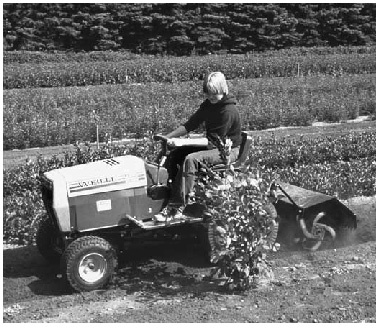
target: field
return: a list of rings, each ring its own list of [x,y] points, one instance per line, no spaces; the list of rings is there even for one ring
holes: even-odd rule
[[[321,74],[326,75],[357,74],[366,74],[375,73],[375,47],[357,48],[342,47],[332,52],[328,48],[319,51],[305,50],[284,50],[244,55],[226,55],[182,57],[156,57],[152,56],[128,59],[129,53],[115,55],[111,52],[103,56],[90,54],[82,56],[78,55],[52,55],[30,58],[26,52],[19,57],[13,55],[14,60],[5,60],[4,71],[4,89],[22,88],[80,86],[108,84],[143,83],[153,82],[162,83],[184,82],[194,80],[201,80],[205,72],[222,70],[230,80],[273,77],[308,76]],[[83,65],[83,63],[90,63],[90,65]]]
[[[60,277],[59,267],[47,264],[39,254],[35,246],[6,246],[3,251],[4,261],[4,300],[3,321],[17,323],[36,322],[64,323],[147,322],[240,322],[270,323],[303,322],[307,323],[366,322],[376,322],[375,306],[376,246],[375,223],[376,202],[374,197],[355,197],[345,201],[358,217],[358,228],[354,235],[342,245],[312,253],[284,248],[277,253],[267,254],[273,269],[273,278],[256,289],[241,293],[225,293],[213,282],[207,279],[211,268],[203,258],[201,250],[192,244],[180,242],[174,245],[147,246],[131,250],[121,264],[111,287],[107,290],[76,294],[72,294]],[[299,140],[299,133],[308,140],[319,140],[324,136],[334,137],[344,135],[365,133],[376,131],[373,122],[287,129],[254,133],[255,138],[259,136],[264,140],[272,140],[272,137]],[[50,158],[52,153],[58,153],[61,147],[17,152],[5,152],[5,165],[12,161],[16,165],[25,162],[25,155],[33,161],[36,151]]]
[[[4,67],[4,125],[10,127],[4,131],[3,150],[50,146],[96,140],[96,124],[99,125],[100,140],[119,139],[129,136],[141,137],[153,133],[171,130],[183,121],[203,99],[201,81],[205,71],[222,70],[229,80],[230,90],[237,98],[245,130],[258,130],[280,126],[306,126],[315,121],[327,121],[334,122],[355,118],[359,115],[370,115],[375,117],[375,53],[318,53],[282,52],[246,56],[213,56],[182,58],[138,58],[124,61],[114,55],[115,61],[105,61],[101,56],[97,61],[87,55],[88,66],[70,56],[56,55],[56,60],[61,59],[60,63],[33,61],[21,64],[9,62]],[[9,81],[25,81],[18,86]],[[53,60],[50,55],[46,60]]]
[[[162,59],[150,64],[147,71],[141,71],[140,80],[104,83],[96,78],[81,86],[68,86],[61,70],[72,69],[76,80],[82,66],[85,77],[90,64],[74,65],[63,61],[62,65],[27,62],[23,64],[7,63],[4,75],[11,81],[20,81],[19,89],[4,89],[4,122],[3,213],[4,269],[4,321],[9,322],[140,322],[212,322],[360,322],[364,320],[375,322],[375,260],[376,128],[374,120],[360,123],[343,123],[364,114],[375,120],[375,64],[369,52],[363,61],[355,62],[357,53],[314,56],[314,69],[302,74],[292,66],[299,59],[289,56],[282,60],[291,64],[280,66],[280,56],[271,55],[266,63],[273,63],[258,78],[238,66],[234,78],[229,80],[231,91],[237,96],[245,130],[255,139],[247,162],[268,176],[277,176],[284,181],[339,198],[351,206],[360,219],[356,236],[343,245],[311,254],[285,249],[269,256],[275,276],[261,289],[243,294],[223,294],[208,278],[210,268],[187,243],[170,252],[165,248],[138,250],[129,254],[134,265],[121,264],[114,283],[109,290],[73,295],[59,278],[58,268],[44,264],[34,245],[36,225],[44,214],[37,175],[53,168],[74,165],[126,153],[153,160],[158,149],[151,140],[151,134],[169,130],[184,120],[201,100],[201,82],[197,73],[188,79],[189,65],[177,69],[185,81],[176,76],[174,81],[154,80],[162,76],[167,63]],[[133,137],[142,138],[130,142],[108,143],[97,149],[93,143],[89,149],[82,141],[95,141],[96,122],[99,123],[102,140],[107,132],[114,138]],[[315,121],[342,123],[321,127],[308,126]],[[50,85],[46,84],[49,69],[52,76],[63,76]],[[230,69],[236,63],[231,60],[218,67]],[[281,126],[294,126],[286,129],[261,130]],[[260,70],[266,61],[258,57]],[[303,61],[311,65],[312,61],[304,55]],[[151,306],[156,312],[148,314]],[[183,314],[183,305],[189,313]],[[24,65],[24,69],[11,69]],[[36,307],[27,304],[35,301]],[[13,148],[27,148],[20,151]],[[91,309],[98,309],[98,315]]]
[[[134,263],[134,268],[122,263],[114,282],[109,290],[73,295],[59,277],[59,268],[46,264],[34,246],[4,247],[4,322],[237,322],[375,322],[375,240],[375,196],[348,201],[359,220],[355,237],[342,247],[320,251],[312,254],[284,249],[278,253],[268,255],[273,267],[274,280],[256,290],[243,293],[226,294],[206,279],[211,267],[201,258],[201,251],[190,244],[166,245],[131,251],[124,263]],[[260,131],[252,133],[257,140],[272,142],[274,136],[282,146],[284,140],[309,140],[318,141],[323,138],[332,138],[337,140],[343,136],[359,135],[376,131],[374,122],[363,123]],[[34,161],[38,153],[48,158],[69,148],[65,146],[46,149],[4,152],[4,165],[9,168],[25,164],[25,158]],[[359,150],[369,154],[369,147],[360,147]],[[356,178],[358,174],[351,172],[350,178]]]

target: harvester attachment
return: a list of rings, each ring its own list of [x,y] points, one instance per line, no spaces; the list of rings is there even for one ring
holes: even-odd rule
[[[356,229],[357,223],[355,214],[335,197],[312,191],[286,183],[280,182],[272,182],[270,189],[270,196],[280,219],[279,232],[278,240],[284,240],[289,238],[296,243],[301,243],[304,249],[312,251],[317,250],[326,239],[334,240],[340,232],[345,229]]]

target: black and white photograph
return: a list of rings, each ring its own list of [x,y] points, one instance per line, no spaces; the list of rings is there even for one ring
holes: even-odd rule
[[[2,120],[3,170],[3,324],[53,323],[154,324],[175,323],[203,324],[376,323],[376,2],[274,2],[270,3],[174,2],[9,2],[2,3],[3,31],[3,101]]]

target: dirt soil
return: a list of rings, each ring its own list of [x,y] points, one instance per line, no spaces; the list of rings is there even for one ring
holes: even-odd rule
[[[279,252],[270,254],[269,258],[274,274],[273,278],[262,280],[259,287],[242,293],[222,291],[217,282],[206,279],[211,268],[204,259],[202,250],[188,243],[138,247],[125,256],[109,289],[83,293],[74,293],[62,279],[58,267],[47,264],[34,246],[20,247],[3,246],[3,323],[21,323],[38,322],[64,323],[185,322],[260,322],[309,322],[331,323],[342,322],[376,322],[376,244],[375,221],[376,203],[373,197],[353,199],[347,204],[356,214],[359,220],[357,230],[346,239],[331,248],[310,253],[283,247]]]

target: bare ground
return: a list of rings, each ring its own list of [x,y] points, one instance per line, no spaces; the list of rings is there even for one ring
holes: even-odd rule
[[[3,244],[3,323],[48,322],[54,323],[119,322],[248,322],[376,322],[376,245],[375,222],[376,201],[373,197],[349,200],[348,205],[358,216],[358,229],[347,238],[331,248],[311,253],[283,248],[269,257],[274,273],[274,278],[263,280],[259,288],[242,293],[228,293],[220,289],[217,283],[206,278],[211,268],[203,257],[202,250],[188,243],[181,243],[151,247],[137,248],[125,256],[109,289],[83,293],[73,293],[60,276],[58,267],[48,265],[33,246],[21,247],[10,247]]]

